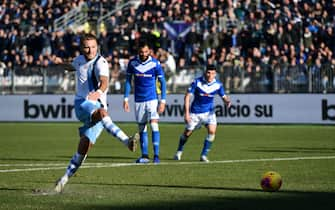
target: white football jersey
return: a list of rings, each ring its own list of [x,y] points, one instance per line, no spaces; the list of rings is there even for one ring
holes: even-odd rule
[[[100,56],[93,59],[89,61],[87,61],[83,55],[79,55],[81,56],[76,57],[72,63],[73,66],[76,70],[76,91],[75,100],[80,99],[86,99],[89,93],[95,91],[96,88],[100,86],[99,77],[101,76],[105,76],[109,78],[109,70],[108,63],[104,57]],[[104,107],[107,108],[107,97],[108,87],[101,96],[100,100]],[[97,82],[98,81],[97,87],[92,87],[92,82],[94,76]],[[93,65],[95,61],[98,57],[98,59],[96,63],[93,71]]]

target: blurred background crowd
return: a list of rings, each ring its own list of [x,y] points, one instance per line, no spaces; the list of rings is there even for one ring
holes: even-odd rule
[[[194,77],[201,75],[206,64],[215,64],[218,70],[218,79],[222,81],[227,93],[327,93],[335,91],[335,0],[185,0],[144,0],[132,1],[129,7],[123,7],[131,1],[111,0],[29,0],[2,0],[0,4],[0,73],[1,91],[8,93],[18,92],[20,86],[38,86],[37,91],[48,92],[47,84],[56,86],[52,91],[71,92],[73,87],[72,75],[56,67],[59,63],[69,62],[79,54],[79,42],[81,33],[94,33],[98,36],[101,47],[100,51],[109,61],[111,76],[111,89],[113,93],[122,93],[124,75],[129,58],[137,53],[136,48],[141,39],[150,40],[154,56],[160,60],[165,70],[169,92],[174,93],[184,92]],[[85,14],[85,23],[76,25],[69,21],[59,27],[54,24],[59,19],[66,16],[74,10],[79,14]]]

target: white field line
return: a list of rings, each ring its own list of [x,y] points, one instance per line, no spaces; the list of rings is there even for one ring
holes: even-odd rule
[[[279,158],[271,158],[251,159],[233,160],[211,161],[207,163],[196,161],[198,162],[181,162],[177,161],[173,162],[162,162],[156,166],[163,165],[187,165],[210,164],[216,164],[235,163],[256,162],[279,161],[286,161],[309,160],[335,159],[335,156],[312,156],[310,157],[301,157]],[[46,164],[38,163],[36,164],[0,164],[0,167],[33,167],[31,168],[26,168],[6,169],[0,170],[0,173],[19,172],[36,171],[57,170],[66,168],[67,164],[55,163],[48,163]],[[104,168],[121,167],[134,166],[138,166],[157,165],[152,163],[147,164],[127,163],[84,163],[80,168]]]

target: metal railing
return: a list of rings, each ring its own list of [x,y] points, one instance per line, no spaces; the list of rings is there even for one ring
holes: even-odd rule
[[[6,76],[0,76],[0,93],[4,95],[5,94],[34,94],[57,93],[74,93],[75,89],[75,76],[74,72],[67,72],[57,66],[41,67],[36,66],[23,69],[19,69],[17,68],[10,71],[11,73]]]
[[[261,69],[260,72],[254,71],[249,73],[243,69],[235,69],[228,71],[223,67],[218,68],[217,77],[223,84],[227,93],[335,93],[335,68],[329,66],[320,71],[313,71],[312,68],[307,69],[306,74],[302,76],[299,71],[291,70],[290,74],[287,75],[279,73],[283,70],[274,69]],[[26,69],[13,69],[9,75],[5,76],[0,76],[0,93],[5,94],[25,94],[64,93],[72,94],[75,90],[75,76],[73,72],[65,72],[57,66],[50,66],[48,67],[34,67]],[[185,93],[186,88],[190,85],[194,78],[201,76],[205,67],[203,66],[189,66],[182,69],[178,69],[178,73],[166,76],[168,93]],[[117,78],[111,78],[110,87],[110,93],[122,93],[125,78],[122,74]]]
[[[79,6],[74,8],[67,13],[56,19],[55,20],[53,24],[53,29],[54,31],[65,30],[69,28],[76,30],[76,28],[81,27],[88,21],[88,9],[87,4],[83,2]]]
[[[101,29],[103,25],[106,25],[106,21],[113,15],[117,12],[121,10],[123,10],[130,7],[135,7],[135,9],[140,5],[141,1],[139,0],[131,0],[119,4],[111,11],[105,14],[98,18],[96,26],[97,27],[96,30],[98,38],[101,32],[100,28]]]

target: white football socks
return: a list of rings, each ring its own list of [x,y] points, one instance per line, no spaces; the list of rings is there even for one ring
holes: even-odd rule
[[[102,121],[104,126],[108,133],[109,133],[120,140],[120,141],[126,145],[128,145],[128,142],[129,138],[117,125],[113,123],[112,119],[108,116],[107,116],[102,119]]]

